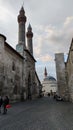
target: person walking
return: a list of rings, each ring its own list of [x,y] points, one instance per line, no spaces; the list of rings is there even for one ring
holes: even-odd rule
[[[0,95],[0,114],[1,112],[1,107],[3,103],[2,97]]]
[[[9,104],[9,100],[8,96],[5,96],[3,100],[3,114],[6,114],[7,112],[6,104],[7,106]]]

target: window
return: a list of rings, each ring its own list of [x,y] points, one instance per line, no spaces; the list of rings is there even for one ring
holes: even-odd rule
[[[16,63],[12,62],[12,70],[15,71],[15,64]]]

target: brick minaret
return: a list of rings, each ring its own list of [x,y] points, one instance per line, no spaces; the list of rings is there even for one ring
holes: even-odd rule
[[[47,76],[47,70],[45,66],[44,75],[46,79]]]
[[[27,48],[31,54],[32,56],[33,54],[33,46],[32,39],[33,35],[31,25],[29,23],[29,27],[28,25],[26,36],[27,36]]]
[[[26,19],[25,12],[23,6],[22,7],[19,13],[18,18],[18,23],[19,27],[18,34],[18,43],[16,47],[16,49],[22,56],[23,54],[23,52],[26,47],[25,40],[25,27]]]

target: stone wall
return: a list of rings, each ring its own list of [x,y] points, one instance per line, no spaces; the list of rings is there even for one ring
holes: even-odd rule
[[[36,91],[36,96],[39,97],[41,96],[42,92],[42,85],[36,72],[35,73],[35,79]]]
[[[58,90],[59,95],[63,98],[67,100],[68,100],[69,96],[67,83],[66,78],[66,72],[64,60],[64,54],[62,53],[57,53],[59,54],[55,54],[56,70],[57,76]]]
[[[5,75],[4,80],[4,85],[3,94],[8,93],[6,94],[10,96],[9,97],[13,99],[13,98],[17,98],[15,99],[18,100],[20,99],[20,95],[23,84],[22,86],[22,73],[23,59],[21,58],[7,47],[8,46],[5,46],[5,50],[4,65],[4,77]]]
[[[66,64],[67,77],[67,81],[69,90],[69,94],[70,100],[71,101],[73,102],[73,41],[72,39],[71,46],[70,47],[68,56]]]
[[[27,97],[29,95],[28,92],[30,93],[31,97],[33,98],[35,94],[35,61],[28,51],[25,51],[24,53],[25,57],[24,55],[25,59],[24,71],[26,75],[25,74],[25,79],[26,89]],[[29,92],[29,91],[30,91],[31,92]]]
[[[4,81],[3,83],[4,77],[4,45],[5,39],[3,35],[0,35],[0,94],[1,96],[3,85],[4,87]]]
[[[6,43],[4,41],[2,47],[4,48],[0,47],[1,51],[0,60],[0,91],[1,95],[8,95],[11,101],[12,100],[20,100],[21,98],[22,81],[22,70],[23,62],[23,58],[20,58],[22,57],[18,55],[14,49],[10,49],[12,48]],[[0,45],[1,47],[1,42]]]

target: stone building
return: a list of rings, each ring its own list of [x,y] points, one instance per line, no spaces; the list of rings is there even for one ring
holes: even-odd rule
[[[48,76],[47,74],[47,70],[45,66],[44,77],[44,78],[42,82],[42,90],[45,96],[49,95],[47,94],[54,95],[57,91],[57,83],[56,79],[52,76]]]
[[[29,99],[33,99],[39,96],[41,91],[41,84],[37,75],[35,68],[35,63],[36,61],[33,55],[33,39],[32,41],[33,35],[31,26],[30,23],[27,30],[27,34],[25,31],[25,25],[27,18],[26,18],[24,9],[23,6],[19,12],[18,19],[18,44],[16,46],[16,50],[11,47],[6,41],[6,37],[4,35],[0,34],[0,95],[5,96],[3,95],[8,95],[11,101],[20,101],[22,99],[24,100]],[[27,38],[27,47],[26,44],[26,36]]]
[[[69,50],[67,61],[65,64],[66,72],[66,76],[68,88],[69,94],[69,100],[73,102],[73,40],[72,38],[71,44]]]
[[[56,68],[57,77],[58,87],[58,92],[60,96],[67,100],[72,101],[73,101],[73,38],[72,40],[69,51],[66,63],[64,60],[64,53],[61,53],[55,54]]]

